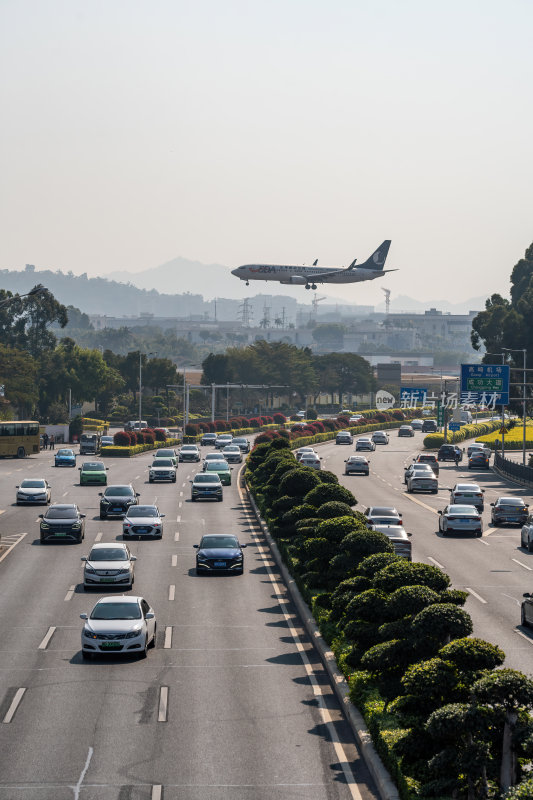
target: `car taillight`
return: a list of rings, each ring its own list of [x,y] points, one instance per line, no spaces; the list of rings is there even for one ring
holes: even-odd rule
[[[481,493],[477,493],[473,496],[480,497],[482,497],[482,494]]]
[[[457,519],[457,517],[452,516],[448,516],[448,521],[453,521]]]

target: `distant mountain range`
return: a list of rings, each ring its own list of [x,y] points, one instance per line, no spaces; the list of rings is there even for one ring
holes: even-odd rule
[[[262,306],[270,305],[272,314],[281,315],[283,306],[294,322],[297,309],[310,311],[311,293],[299,291],[290,296],[282,286],[268,284],[264,288],[278,293],[252,295],[253,290],[263,289],[263,285],[247,286],[230,275],[230,268],[219,264],[208,265],[182,258],[177,258],[162,265],[136,273],[117,271],[105,277],[88,278],[87,274],[78,275],[28,266],[23,270],[0,269],[0,288],[24,294],[37,283],[43,283],[64,305],[73,305],[86,313],[113,316],[137,316],[142,313],[158,316],[189,318],[191,315],[230,320],[238,319],[238,301],[249,296],[255,309],[255,320],[260,319]],[[460,314],[484,308],[486,296],[470,298],[456,304],[443,300],[420,301],[404,295],[391,298],[390,312],[409,311],[419,313],[432,308],[445,312]],[[333,311],[338,303],[338,312],[347,315],[353,307],[355,313],[358,306],[347,304],[345,299],[328,296],[318,308],[318,315]],[[374,310],[385,312],[385,303],[380,303]],[[359,313],[370,310],[370,306],[362,306]],[[214,298],[218,298],[216,310]]]

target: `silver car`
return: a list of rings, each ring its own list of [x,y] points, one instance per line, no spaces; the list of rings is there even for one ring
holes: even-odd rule
[[[216,472],[210,473],[197,473],[191,481],[191,501],[194,502],[199,499],[215,499],[221,503],[223,499],[223,487],[219,476]]]
[[[154,458],[149,467],[149,483],[152,483],[156,481],[165,481],[176,482],[176,468],[171,458]]]
[[[230,444],[226,446],[222,449],[222,455],[225,460],[229,463],[242,463],[243,459],[241,448],[237,445]]]
[[[136,596],[105,596],[98,601],[89,615],[86,613],[80,614],[80,618],[85,621],[81,635],[82,658],[89,659],[98,654],[113,653],[138,654],[141,658],[146,657],[148,648],[155,647],[157,625],[154,611],[144,598]]]
[[[123,538],[139,537],[149,537],[161,539],[163,534],[163,519],[166,515],[161,513],[156,505],[136,505],[129,508],[127,513],[123,520]]]
[[[111,584],[120,588],[131,589],[134,582],[134,564],[136,557],[132,555],[126,544],[116,542],[111,544],[105,543],[97,543],[93,545],[88,557],[82,557],[80,561],[85,562],[84,570],[83,585],[85,589]]]
[[[410,561],[412,560],[412,547],[410,539],[412,533],[407,533],[403,527],[398,525],[374,524],[368,527],[374,530],[381,532],[388,537],[393,545],[395,554],[405,558]]]
[[[472,532],[478,536],[482,536],[483,524],[481,514],[473,505],[449,504],[443,510],[438,512],[439,516],[439,531],[444,537],[449,533],[457,531]]]
[[[475,506],[478,511],[483,511],[484,507],[484,489],[480,488],[477,484],[465,483],[457,483],[450,491],[450,503],[455,504],[470,505]]]
[[[526,548],[529,552],[533,552],[533,515],[530,515],[527,522],[523,526],[521,530],[521,547]]]
[[[357,439],[356,444],[355,451],[374,451],[376,448],[375,442],[369,437],[361,437]]]
[[[232,443],[233,439],[232,434],[227,433],[218,435],[216,441],[215,439],[214,445],[216,449],[222,449],[226,446]]]
[[[184,444],[181,448],[178,455],[179,459],[179,462],[199,462],[201,458],[200,452],[197,445]]]
[[[302,457],[299,462],[302,467],[306,466],[316,470],[321,470],[321,458],[315,454],[311,454],[305,453]]]
[[[16,501],[16,505],[29,504],[41,504],[48,505],[51,501],[51,490],[47,481],[43,478],[25,479],[17,486]]]
[[[407,480],[407,493],[424,492],[429,492],[434,494],[438,494],[438,478],[432,473],[431,475],[415,470],[413,472]]]
[[[389,438],[388,434],[384,431],[375,431],[372,435],[372,441],[376,444],[381,444],[385,445],[389,443]]]
[[[305,446],[300,448],[296,451],[295,456],[299,463],[304,455],[317,455],[313,447],[309,446]]]
[[[404,471],[404,483],[407,485],[409,479],[415,474],[431,477],[436,476],[430,464],[422,464],[414,462],[410,465]]]
[[[206,454],[204,458],[202,468],[204,472],[207,468],[208,463],[215,461],[225,461],[225,459],[220,452],[213,452]]]
[[[369,475],[369,462],[367,458],[363,456],[351,456],[345,460],[345,475],[358,474]]]

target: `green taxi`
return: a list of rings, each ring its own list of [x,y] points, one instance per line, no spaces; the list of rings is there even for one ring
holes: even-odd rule
[[[210,472],[214,472],[218,474],[222,485],[231,485],[231,469],[228,463],[222,459],[218,461],[208,461],[204,472],[208,473]]]
[[[105,466],[103,462],[99,461],[93,461],[89,462],[83,462],[81,467],[77,468],[80,470],[80,485],[107,485],[107,471],[109,468]]]

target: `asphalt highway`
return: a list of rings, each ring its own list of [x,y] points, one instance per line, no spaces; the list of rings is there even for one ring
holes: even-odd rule
[[[491,470],[468,470],[466,456],[457,468],[452,462],[441,462],[438,495],[416,493],[407,495],[403,481],[403,470],[421,450],[424,434],[417,432],[413,438],[398,437],[396,430],[390,430],[389,445],[377,445],[375,452],[364,453],[370,460],[370,476],[343,475],[344,461],[354,450],[355,445],[338,445],[329,442],[316,448],[323,458],[322,467],[337,473],[342,484],[351,489],[358,502],[356,509],[363,511],[370,505],[394,506],[402,512],[405,530],[412,533],[413,559],[439,567],[450,576],[454,588],[469,590],[470,595],[465,606],[474,622],[474,635],[499,645],[506,653],[506,665],[532,675],[533,633],[520,625],[520,606],[523,592],[533,591],[533,555],[520,547],[520,528],[515,526],[492,528],[490,524],[490,504],[499,496],[518,496],[533,505],[533,500],[529,491],[501,477]],[[446,537],[438,533],[438,511],[449,502],[449,490],[456,482],[475,482],[485,489],[484,532],[481,538],[455,533]]]
[[[130,548],[137,557],[133,593],[146,597],[157,613],[157,645],[144,660],[110,654],[85,663],[80,656],[81,612],[89,612],[98,598],[111,591],[83,591],[81,558],[95,541],[121,541],[121,521],[99,519],[98,488],[78,486],[78,469],[52,467],[53,454],[47,451],[23,460],[0,460],[0,587],[0,800],[349,800],[372,800],[377,794],[316,653],[306,637],[237,483],[238,466],[233,473],[233,486],[224,488],[224,503],[190,502],[189,480],[200,465],[179,465],[177,484],[147,484],[147,468],[153,456],[149,452],[133,459],[109,459],[109,483],[133,483],[144,503],[156,502],[166,515],[163,541],[131,541]],[[80,545],[67,543],[39,544],[38,515],[44,508],[14,506],[15,486],[24,477],[45,477],[52,486],[52,502],[76,502],[87,516],[85,541]],[[196,577],[194,545],[204,532],[231,532],[247,543],[244,575]],[[367,486],[381,489],[381,482],[373,476]]]

